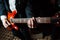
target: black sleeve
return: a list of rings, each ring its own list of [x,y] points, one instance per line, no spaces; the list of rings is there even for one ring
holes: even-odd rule
[[[0,0],[0,16],[3,15],[7,14],[6,13],[5,6],[4,5],[4,1]]]
[[[0,16],[3,15],[7,15],[7,12],[10,11],[8,0],[3,0],[5,1],[1,0],[0,3]]]

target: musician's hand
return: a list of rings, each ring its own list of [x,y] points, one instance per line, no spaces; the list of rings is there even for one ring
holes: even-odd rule
[[[4,15],[2,15],[1,18],[2,23],[5,28],[6,28],[10,25],[11,25],[7,19],[8,18]]]
[[[29,28],[35,28],[35,23],[36,21],[34,17],[30,18],[32,19],[29,19],[27,23]]]

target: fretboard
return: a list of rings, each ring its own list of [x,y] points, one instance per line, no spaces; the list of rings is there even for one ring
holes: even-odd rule
[[[15,19],[10,19],[11,22],[16,23],[27,23],[28,20],[32,18],[13,18]],[[51,18],[49,17],[39,17],[41,18],[36,18],[37,23],[51,23]]]

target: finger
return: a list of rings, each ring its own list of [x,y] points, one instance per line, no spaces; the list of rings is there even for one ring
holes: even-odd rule
[[[34,21],[34,17],[30,19],[30,21],[29,19],[27,23],[29,28],[34,28],[33,24],[34,26],[33,19]]]
[[[12,25],[8,22],[7,20],[7,24],[10,25]]]
[[[9,25],[4,22],[3,25],[6,29],[8,26]]]
[[[3,23],[3,25],[6,29],[8,26],[7,21],[5,20],[3,22],[2,20]]]
[[[34,24],[33,22],[33,19],[35,18],[32,18],[30,22],[32,23],[30,24],[31,26],[32,29]]]
[[[35,28],[36,26],[36,20],[33,16],[32,19],[33,20],[32,23],[32,28]]]
[[[31,28],[33,28],[33,19],[31,19]]]
[[[29,28],[31,28],[30,24],[30,20],[32,19],[28,20],[27,24]]]
[[[29,28],[32,28],[32,19],[28,20],[28,24],[27,22]]]
[[[34,20],[34,17],[31,18]]]

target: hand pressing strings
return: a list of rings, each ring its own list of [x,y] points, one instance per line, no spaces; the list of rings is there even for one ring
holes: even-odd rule
[[[32,18],[28,20],[27,24],[29,28],[36,28],[37,24],[36,20],[33,16]]]

